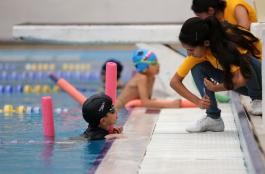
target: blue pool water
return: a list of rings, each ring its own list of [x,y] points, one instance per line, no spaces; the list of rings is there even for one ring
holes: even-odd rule
[[[58,113],[54,112],[54,119],[56,136],[54,140],[44,138],[42,132],[42,118],[41,113],[20,114],[14,113],[0,113],[0,173],[8,174],[65,173],[93,173],[96,167],[104,156],[112,142],[98,141],[68,141],[70,137],[76,137],[86,129],[87,125],[83,120],[81,113],[81,107],[73,99],[63,92],[57,93],[31,93],[27,94],[23,93],[0,93],[0,110],[4,105],[9,104],[16,106],[20,105],[40,107],[41,97],[49,95],[53,97],[53,108],[65,108],[65,111]],[[1,67],[15,65],[15,69],[7,69],[2,68],[1,72],[6,71],[7,73],[16,72],[21,73],[25,71],[25,64],[30,63],[49,63],[54,62],[59,68],[55,71],[61,71],[60,66],[64,63],[88,63],[92,66],[88,73],[94,74],[93,78],[87,79],[67,79],[73,84],[78,87],[79,86],[86,89],[83,93],[87,96],[99,91],[101,85],[98,74],[101,66],[104,61],[111,57],[115,57],[123,63],[125,69],[123,73],[122,80],[124,82],[128,80],[132,71],[132,64],[130,59],[131,51],[125,51],[121,50],[115,51],[92,51],[74,50],[70,51],[52,50],[6,50],[0,52],[0,60],[10,57],[17,61],[0,61]],[[0,85],[11,85],[25,84],[21,79],[3,78],[0,81]],[[30,85],[41,84],[54,85],[45,75],[42,79],[35,79],[25,82]],[[123,125],[128,117],[127,110],[121,110],[117,125]],[[71,62],[71,57],[76,59]]]

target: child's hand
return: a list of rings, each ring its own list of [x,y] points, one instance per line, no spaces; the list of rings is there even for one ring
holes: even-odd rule
[[[203,96],[201,100],[200,98],[199,105],[198,103],[199,108],[204,109],[208,109],[210,105],[210,100],[209,96],[205,95],[204,98]]]
[[[123,130],[123,127],[114,127],[113,129],[113,133],[116,134],[121,134]]]
[[[121,134],[123,130],[123,127],[112,127],[114,128],[110,131],[108,132],[111,134]]]
[[[117,139],[123,138],[127,138],[125,135],[121,134],[109,134],[105,136],[106,141],[107,140],[111,140],[116,139],[119,138]]]

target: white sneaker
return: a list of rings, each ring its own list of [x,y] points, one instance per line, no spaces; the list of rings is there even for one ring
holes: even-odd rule
[[[262,115],[262,100],[254,100],[252,101],[251,110],[251,114],[256,115]]]
[[[224,123],[222,119],[223,118],[215,119],[214,119],[210,117],[205,117],[199,120],[194,124],[186,128],[186,131],[190,133],[204,132],[207,131],[220,132],[224,131]]]

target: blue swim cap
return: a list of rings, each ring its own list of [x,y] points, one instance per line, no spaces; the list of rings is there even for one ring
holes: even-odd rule
[[[139,72],[144,72],[148,67],[149,69],[149,65],[153,64],[157,64],[157,60],[156,55],[152,52],[146,49],[138,49],[133,52],[133,57],[132,59],[138,73]]]

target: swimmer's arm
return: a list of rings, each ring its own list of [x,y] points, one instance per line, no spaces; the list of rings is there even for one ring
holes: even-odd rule
[[[148,91],[153,89],[148,89],[147,78],[148,77],[144,77],[139,80],[137,84],[139,95],[144,107],[159,108],[178,108],[180,105],[180,100],[175,100],[164,102],[166,101],[160,100],[153,100],[149,98],[149,95],[150,91]]]
[[[107,140],[111,140],[116,139],[126,138],[126,136],[122,134],[109,134],[105,136],[106,141]]]
[[[234,12],[235,19],[236,17],[237,25],[238,25],[248,30],[250,30],[251,21],[250,21],[247,9],[243,6],[241,5],[237,5]]]
[[[121,108],[125,106],[125,105],[128,101],[127,100],[129,99],[126,99],[131,97],[127,97],[131,95],[130,85],[134,84],[134,81],[137,79],[134,77],[128,81],[122,90],[116,101],[114,106],[117,111],[119,111]]]
[[[130,91],[127,89],[130,89],[125,87],[122,91],[121,93],[118,97],[116,101],[114,106],[118,113],[120,109],[125,106],[126,102],[127,104],[126,97],[124,96],[128,96]]]
[[[115,105],[114,106],[117,111],[118,113],[120,109],[124,106],[124,102],[123,102],[122,98],[118,98],[116,101]]]
[[[78,144],[87,142],[88,139],[81,135],[82,136],[70,137],[71,138],[56,141],[56,144],[58,144],[60,148],[71,148],[76,145]]]

